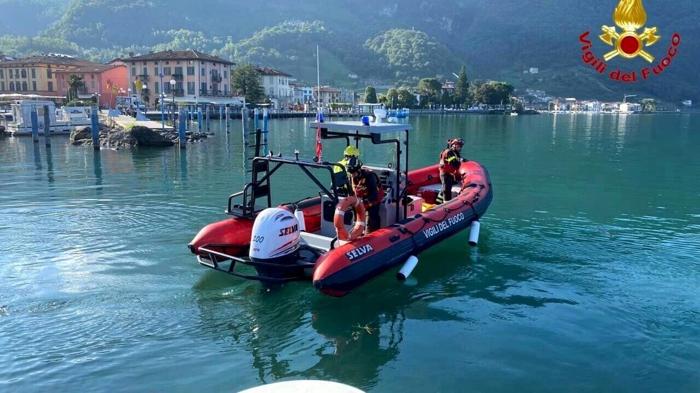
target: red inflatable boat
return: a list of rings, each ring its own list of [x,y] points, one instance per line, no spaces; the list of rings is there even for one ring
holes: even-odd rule
[[[408,125],[384,124],[365,126],[358,122],[321,123],[323,139],[345,139],[348,145],[354,138],[356,147],[361,139],[369,139],[373,145],[396,144],[396,163],[390,167],[363,167],[377,175],[387,194],[380,207],[381,228],[356,240],[345,242],[338,241],[333,223],[336,208],[348,184],[345,169],[340,164],[269,156],[253,159],[252,181],[245,186],[244,190],[229,197],[228,212],[234,217],[205,226],[188,245],[200,264],[235,276],[270,283],[278,283],[296,280],[312,280],[315,287],[327,295],[342,296],[373,277],[393,267],[406,263],[403,274],[409,275],[417,260],[413,256],[462,230],[476,226],[478,237],[478,221],[485,213],[492,199],[492,188],[487,170],[477,162],[465,161],[460,166],[461,183],[453,188],[453,200],[436,205],[440,183],[438,166],[434,165],[412,171],[402,170],[402,146],[406,149],[403,169],[408,165]],[[319,188],[318,197],[310,197],[294,203],[271,206],[271,180],[280,166],[297,166]],[[347,212],[344,219],[346,225],[351,226],[354,218],[352,212]],[[318,171],[327,173],[331,181],[318,179]],[[248,272],[241,271],[240,264],[252,267]],[[398,133],[400,137],[392,139],[386,137]]]

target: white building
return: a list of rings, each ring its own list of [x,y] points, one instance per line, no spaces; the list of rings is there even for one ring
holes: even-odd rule
[[[257,69],[261,77],[265,95],[268,96],[278,109],[284,106],[291,104],[293,99],[293,90],[291,84],[291,75],[275,69],[267,67],[258,67]]]
[[[314,98],[313,89],[312,87],[296,83],[289,84],[291,85],[293,92],[293,99],[294,103],[304,104],[313,102]]]

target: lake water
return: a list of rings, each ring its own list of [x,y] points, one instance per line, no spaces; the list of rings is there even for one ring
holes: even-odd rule
[[[491,172],[495,198],[483,221],[479,248],[469,249],[465,232],[420,255],[420,264],[408,283],[397,283],[392,270],[342,299],[324,297],[308,283],[294,283],[269,293],[253,282],[245,282],[199,266],[185,246],[203,225],[222,218],[227,197],[245,182],[240,120],[232,123],[228,134],[214,122],[215,136],[184,151],[175,148],[93,152],[91,148],[70,146],[66,137],[55,137],[50,149],[27,138],[0,138],[0,391],[229,392],[277,380],[308,378],[329,379],[377,392],[485,391],[598,392],[700,392],[700,116],[685,114],[645,116],[412,116],[411,166],[432,165],[449,136],[461,136],[466,140],[465,156],[483,163]],[[314,133],[303,118],[271,121],[270,148],[290,155],[295,148],[308,157],[314,149]],[[282,199],[304,188],[295,181],[277,184]],[[364,150],[365,162],[386,162],[388,153]],[[340,156],[340,142],[328,142],[325,158]]]

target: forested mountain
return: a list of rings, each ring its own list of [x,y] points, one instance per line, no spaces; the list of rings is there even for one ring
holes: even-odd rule
[[[616,84],[582,64],[578,35],[590,30],[596,53],[601,55],[607,50],[597,38],[602,24],[613,25],[612,16],[617,0],[586,2],[575,0],[411,0],[376,2],[365,0],[281,0],[260,3],[238,0],[107,0],[1,0],[0,32],[14,34],[0,39],[0,50],[12,55],[45,50],[47,46],[103,60],[129,51],[138,52],[168,48],[191,48],[209,51],[236,61],[253,62],[280,68],[302,79],[315,80],[315,46],[320,45],[324,81],[342,85],[361,84],[370,81],[398,83],[428,76],[450,77],[462,64],[466,65],[470,78],[509,80],[518,87],[542,88],[553,94],[582,97],[619,98],[623,93],[636,92],[672,100],[699,98],[700,75],[693,67],[700,55],[700,4],[695,0],[679,0],[672,2],[646,1],[647,25],[657,27],[662,39],[649,50],[662,57],[674,31],[683,36],[680,53],[662,77],[632,85]],[[627,61],[615,59],[608,66],[638,69],[646,65],[642,60]],[[43,23],[41,37],[30,41],[16,36],[33,35]],[[51,23],[40,21],[44,15],[60,15]],[[539,68],[539,74],[522,73],[531,67]],[[348,78],[349,74],[359,75],[357,80]]]
[[[45,30],[60,18],[69,2],[69,0],[0,0],[0,35],[8,34],[19,35],[35,35]]]

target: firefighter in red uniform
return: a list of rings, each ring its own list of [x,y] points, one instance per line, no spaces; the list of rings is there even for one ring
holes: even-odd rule
[[[441,154],[439,164],[440,177],[442,185],[442,190],[437,201],[439,203],[450,201],[452,198],[452,188],[460,179],[459,169],[463,160],[460,154],[461,150],[464,145],[464,140],[461,138],[457,138],[448,140],[448,146]]]
[[[377,175],[367,170],[363,169],[361,161],[355,157],[351,157],[348,161],[347,166],[347,170],[350,174],[353,191],[356,197],[362,201],[368,214],[368,228],[367,233],[370,233],[380,228],[380,215],[379,213],[380,205],[384,197],[384,192],[380,185]]]

